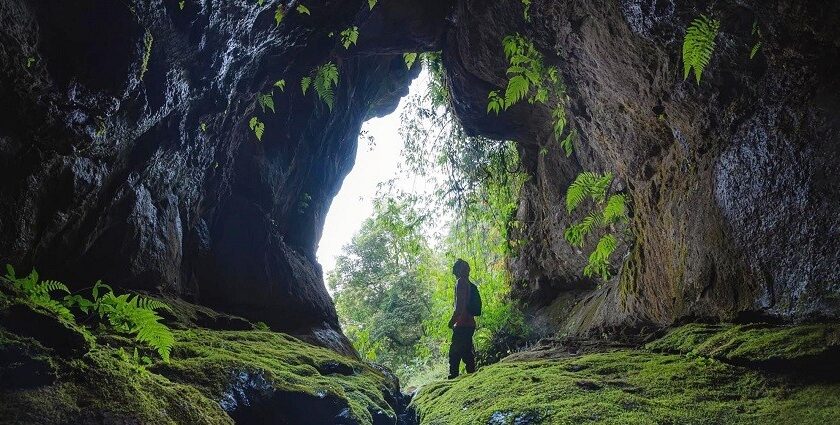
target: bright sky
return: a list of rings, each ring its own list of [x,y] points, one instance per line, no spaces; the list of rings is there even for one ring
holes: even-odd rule
[[[401,100],[396,110],[388,116],[371,119],[363,124],[362,130],[375,141],[372,145],[360,137],[354,167],[345,179],[339,193],[334,199],[326,218],[324,228],[317,252],[317,257],[323,268],[325,277],[334,267],[336,259],[341,253],[342,247],[350,242],[355,233],[361,228],[362,222],[372,214],[378,184],[396,177],[403,143],[399,134],[400,116],[406,106],[407,97],[426,89],[429,81],[428,75],[424,69],[418,78],[414,80],[410,88],[410,94]],[[398,186],[409,190],[414,182],[401,180]]]

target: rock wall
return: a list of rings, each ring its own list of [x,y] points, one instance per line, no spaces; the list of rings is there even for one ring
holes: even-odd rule
[[[536,312],[535,323],[576,333],[625,326],[666,325],[688,317],[732,320],[743,316],[799,320],[840,314],[840,217],[837,213],[840,188],[835,181],[840,164],[840,39],[835,30],[840,24],[840,9],[833,2],[811,1],[733,2],[628,1],[534,1],[531,7],[532,24],[524,23],[519,2],[460,2],[456,14],[457,27],[447,35],[446,60],[461,117],[473,132],[517,140],[532,179],[526,184],[518,216],[526,227],[520,236],[528,242],[511,264],[518,285],[516,294]],[[613,261],[621,266],[617,277],[601,285],[579,277],[588,253],[569,248],[562,233],[571,222],[562,205],[566,188],[580,170],[611,171],[617,174],[616,189],[625,189],[632,199],[630,224],[624,245]],[[505,86],[501,38],[516,31],[530,36],[546,55],[546,62],[559,68],[568,87],[568,109],[580,137],[571,159],[566,159],[550,132],[549,109],[520,104],[495,119],[485,114],[487,91]],[[681,45],[686,27],[702,13],[715,15],[722,23],[713,57],[700,84],[682,78]],[[748,57],[757,37],[751,33],[754,21],[761,31],[762,48],[753,60]]]
[[[525,186],[518,216],[526,243],[511,265],[517,284],[515,295],[536,312],[535,323],[576,332],[612,327],[663,325],[688,317],[734,318],[757,314],[793,320],[840,313],[840,217],[837,213],[839,148],[840,5],[821,1],[717,2],[602,0],[583,2],[533,0],[530,23],[523,21],[521,1],[381,1],[371,11],[367,1],[308,2],[309,15],[294,12],[299,0],[283,3],[287,12],[280,26],[273,19],[279,1],[215,0],[164,0],[111,1],[5,0],[0,7],[0,262],[36,268],[79,289],[100,278],[121,287],[171,294],[267,324],[286,332],[311,335],[332,348],[347,348],[314,255],[328,205],[352,164],[361,121],[392,110],[413,76],[403,65],[401,52],[442,49],[455,109],[470,133],[517,140],[530,179]],[[564,243],[562,232],[571,221],[561,205],[566,188],[580,170],[614,171],[618,188],[630,194],[632,217],[615,263],[622,265],[617,278],[600,285],[579,276],[587,256]],[[516,31],[531,37],[567,82],[570,123],[581,135],[571,159],[565,157],[550,132],[550,110],[522,103],[496,117],[486,114],[487,93],[506,84],[501,38]],[[723,19],[713,60],[699,85],[682,79],[681,40],[689,21],[706,12]],[[297,87],[301,77],[330,59],[340,67],[334,110]],[[277,113],[261,111],[255,99],[283,77],[286,91],[274,89]],[[358,25],[358,45],[345,50],[335,34]],[[755,59],[749,60],[753,21],[761,28],[763,47]],[[260,143],[247,126],[253,115],[266,122],[266,135]]]
[[[0,3],[0,261],[14,264],[21,270],[34,265],[43,275],[62,279],[77,289],[100,278],[115,286],[176,295],[295,334],[312,334],[322,343],[341,349],[347,348],[314,255],[325,215],[354,159],[358,132],[364,119],[392,111],[413,76],[403,63],[400,43],[417,47],[436,44],[439,31],[425,20],[441,21],[431,3],[418,13],[409,2],[392,2],[370,11],[366,1],[329,1],[308,3],[309,14],[297,13],[293,1],[279,26],[273,16],[280,1],[214,0],[160,0],[117,2],[110,0],[7,0]],[[310,91],[304,97],[298,81],[327,60],[338,64],[340,75],[332,111]],[[345,49],[336,38],[327,34],[358,25],[361,48]],[[256,96],[273,90],[277,113],[261,111]],[[249,129],[249,119],[257,115],[267,126],[261,143]],[[272,85],[281,78],[289,83],[284,92]]]

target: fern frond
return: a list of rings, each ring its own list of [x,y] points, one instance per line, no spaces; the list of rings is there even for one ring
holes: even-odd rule
[[[610,277],[609,266],[609,258],[614,251],[617,245],[617,239],[611,234],[607,234],[600,239],[594,251],[590,254],[588,263],[584,270],[584,276],[591,277],[598,276],[607,281]]]
[[[69,294],[70,292],[68,288],[63,283],[53,280],[48,280],[46,281],[42,281],[39,286],[41,287],[44,292],[49,292],[58,291],[63,292]]]
[[[625,204],[626,204],[626,195],[622,194],[613,194],[608,200],[603,212],[603,220],[607,225],[623,219],[627,216]]]
[[[249,127],[254,133],[259,142],[261,140],[264,134],[265,128],[265,124],[256,117],[252,117],[249,122]]]
[[[284,7],[282,2],[280,3],[279,3],[275,11],[274,17],[276,24],[276,28],[281,23],[285,15],[285,12]]]
[[[135,334],[135,339],[139,342],[144,343],[155,349],[164,361],[168,363],[172,347],[175,341],[174,337],[170,329],[165,325],[159,322],[162,318],[152,310],[140,308],[135,308],[127,311],[127,318],[134,325],[130,328],[129,333]]]
[[[598,176],[594,173],[590,172],[581,172],[567,190],[566,197],[566,204],[567,212],[572,213],[585,198],[589,194],[591,186],[598,180]]]
[[[418,54],[415,52],[411,52],[407,53],[403,53],[404,62],[405,62],[407,69],[411,69],[413,65],[417,58]]]
[[[344,49],[349,49],[350,45],[357,45],[358,35],[359,37],[359,31],[357,26],[355,26],[341,31],[340,35],[342,39],[342,45],[346,48]]]
[[[135,296],[133,303],[139,308],[153,310],[161,310],[172,311],[168,304],[158,300],[151,298],[140,296]]]
[[[571,246],[582,247],[584,239],[595,227],[602,225],[602,217],[593,211],[580,222],[573,225],[566,229],[564,233],[564,237]]]
[[[589,191],[593,201],[599,202],[603,202],[604,198],[606,197],[606,193],[612,182],[613,178],[613,174],[610,172],[608,172],[596,179],[591,186]]]
[[[693,70],[698,84],[700,83],[702,72],[709,63],[715,47],[715,39],[718,33],[720,25],[720,21],[716,19],[712,19],[702,14],[700,17],[693,20],[686,32],[683,44],[684,79],[688,78],[689,73]]]
[[[526,97],[530,89],[530,84],[528,80],[521,75],[514,75],[509,81],[505,93],[505,107],[506,109]]]
[[[300,84],[303,95],[306,95],[306,93],[311,84],[312,80],[311,77],[306,76],[308,77],[303,77],[300,82]]]
[[[577,132],[573,129],[561,142],[561,146],[564,150],[565,156],[568,157],[572,154],[573,150],[573,142],[577,136]]]
[[[329,109],[332,110],[335,98],[334,89],[338,85],[339,74],[337,66],[332,62],[330,61],[318,67],[315,72],[314,85],[315,90],[321,100],[328,105]]]
[[[265,94],[258,94],[258,101],[262,109],[263,113],[265,113],[267,109],[271,109],[272,113],[276,113],[275,109],[275,105],[272,93]]]
[[[6,264],[6,273],[5,277],[9,280],[16,280],[15,270],[11,264]]]

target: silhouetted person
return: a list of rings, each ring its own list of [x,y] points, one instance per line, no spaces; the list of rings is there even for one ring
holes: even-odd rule
[[[470,298],[474,295],[473,286],[469,280],[470,267],[467,262],[461,259],[457,259],[452,270],[457,279],[455,287],[455,310],[449,324],[453,331],[452,341],[449,351],[449,378],[452,379],[458,376],[461,360],[465,363],[467,373],[475,372],[475,365],[473,341],[473,337],[476,327],[476,323],[470,304]]]

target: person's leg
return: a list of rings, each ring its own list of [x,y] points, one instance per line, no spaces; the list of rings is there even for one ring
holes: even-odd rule
[[[449,379],[453,379],[459,375],[459,368],[461,359],[461,355],[459,347],[459,335],[458,328],[453,328],[453,333],[448,355],[449,359]]]
[[[475,372],[475,362],[473,340],[473,336],[476,328],[467,328],[464,337],[464,345],[463,350],[462,357],[465,363],[467,373],[471,373]]]

